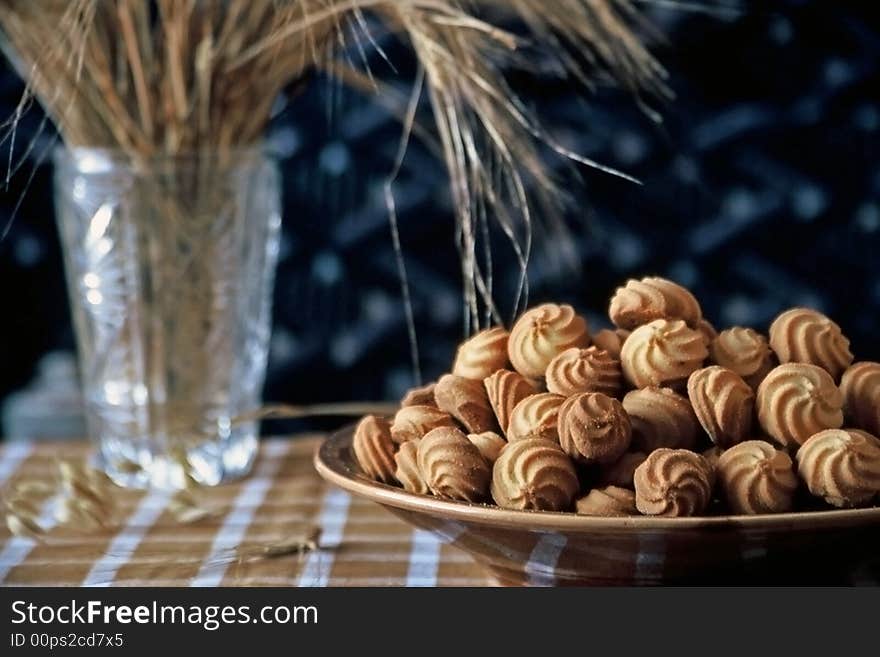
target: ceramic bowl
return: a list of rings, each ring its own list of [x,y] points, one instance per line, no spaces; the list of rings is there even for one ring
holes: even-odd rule
[[[754,516],[712,516],[693,518],[664,518],[648,517],[602,518],[563,513],[507,510],[485,504],[473,504],[414,494],[372,480],[362,474],[351,449],[353,427],[348,427],[328,437],[315,455],[316,469],[326,480],[356,495],[375,501],[411,525],[429,531],[471,555],[487,572],[491,583],[506,585],[629,585],[751,583],[774,584],[824,584],[877,583],[880,576],[880,508],[829,510]]]

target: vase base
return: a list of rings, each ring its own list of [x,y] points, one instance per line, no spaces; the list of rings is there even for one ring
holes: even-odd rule
[[[93,459],[93,465],[104,472],[118,485],[128,488],[151,488],[176,490],[187,487],[190,480],[204,486],[214,486],[240,478],[248,474],[254,462],[258,449],[257,431],[255,427],[248,430],[244,428],[233,430],[230,436],[222,441],[202,443],[175,456],[142,450],[121,454],[115,449],[107,449],[108,444],[104,441]]]

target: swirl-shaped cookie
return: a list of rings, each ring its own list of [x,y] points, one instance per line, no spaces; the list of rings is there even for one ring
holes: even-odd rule
[[[880,435],[880,363],[866,361],[853,364],[842,376],[840,388],[844,398],[844,410],[851,423],[857,427],[875,435]]]
[[[706,345],[709,346],[718,335],[718,333],[714,326],[707,320],[704,318],[698,321],[694,327],[694,328],[700,332]]]
[[[631,332],[620,328],[614,330],[606,329],[602,329],[595,334],[592,338],[593,344],[599,348],[607,352],[614,359],[619,360],[622,347]]]
[[[506,446],[507,441],[494,432],[484,432],[479,434],[469,434],[467,437],[479,450],[484,459],[491,465],[496,461],[501,451]]]
[[[396,465],[394,457],[394,445],[390,433],[390,427],[387,420],[373,415],[368,415],[363,417],[356,427],[353,438],[352,445],[356,460],[366,475],[373,479],[386,483],[394,483]]]
[[[577,514],[583,515],[605,517],[617,517],[639,515],[635,502],[635,495],[632,490],[611,485],[603,488],[594,488],[585,496],[577,500],[575,505]]]
[[[617,400],[601,393],[582,393],[568,398],[558,409],[558,426],[559,442],[563,449],[572,459],[585,464],[610,464],[615,462],[626,452],[630,445],[632,432],[630,420],[621,403]]]
[[[545,375],[547,390],[552,393],[568,397],[583,392],[599,392],[612,397],[618,396],[621,390],[622,378],[620,362],[604,350],[592,346],[585,349],[573,348],[563,351],[548,363]]]
[[[520,374],[509,370],[498,370],[484,380],[484,384],[490,404],[494,412],[502,432],[507,433],[510,416],[516,405],[523,399],[538,392],[532,383]]]
[[[443,426],[456,427],[456,422],[450,414],[441,410],[434,405],[414,405],[401,407],[395,415],[390,429],[392,440],[399,445],[410,440],[421,438],[432,429]]]
[[[795,362],[812,364],[824,368],[836,381],[853,360],[853,355],[849,348],[850,342],[843,334],[839,326],[826,316],[814,310],[805,308],[794,308],[780,314],[772,323],[769,332],[769,343],[781,363]]]
[[[702,456],[688,450],[660,448],[652,452],[645,461],[636,469],[634,480],[637,510],[646,515],[679,516],[692,516],[701,514],[707,507],[711,499],[711,485],[708,465]]]
[[[665,385],[672,387],[683,386],[689,375],[701,366],[708,355],[708,349],[699,331],[691,329],[681,320],[671,320],[659,319],[635,329],[624,344],[621,353],[621,361],[624,377],[633,387],[640,388]]]
[[[418,467],[427,486],[436,496],[472,502],[484,500],[488,492],[491,476],[491,469],[476,446],[458,429],[442,427],[431,431],[419,442],[417,455]]]
[[[634,473],[638,466],[647,458],[647,453],[636,451],[625,453],[615,462],[602,468],[598,479],[598,483],[603,486],[609,486],[627,488],[632,489],[634,485],[633,481]]]
[[[396,463],[395,477],[407,491],[419,494],[429,494],[430,491],[421,473],[418,463],[418,447],[421,439],[416,439],[405,442],[401,445],[394,458]]]
[[[435,387],[435,400],[438,408],[448,413],[465,427],[469,433],[481,433],[485,431],[491,431],[496,428],[495,415],[487,395],[483,382],[458,376],[447,374],[440,378]]]
[[[435,382],[431,382],[423,386],[409,389],[401,401],[401,407],[414,406],[436,406],[434,395]]]
[[[561,352],[572,347],[586,348],[590,343],[587,322],[568,305],[544,304],[527,311],[519,318],[511,330],[508,342],[508,357],[515,370],[525,377],[532,379],[541,379],[550,361]]]
[[[787,363],[774,368],[765,378],[758,388],[756,402],[758,419],[763,431],[784,446],[796,446],[802,444],[812,435],[824,429],[839,428],[843,423],[843,396],[826,370],[814,365],[799,363]]]
[[[493,466],[491,490],[492,497],[499,506],[507,508],[525,510],[562,511],[569,509],[573,500],[579,489],[579,483],[573,464],[556,442],[539,438],[530,438],[507,444]]]
[[[609,317],[616,327],[630,330],[658,319],[682,320],[690,326],[695,328],[702,317],[702,312],[696,299],[687,289],[669,280],[658,277],[647,277],[640,280],[630,279],[624,286],[617,289],[609,304]]]
[[[716,365],[697,370],[688,379],[688,395],[697,418],[714,443],[726,448],[744,440],[751,431],[755,397],[754,391],[738,374],[727,368]]]
[[[829,429],[817,433],[808,439],[798,450],[796,457],[799,475],[813,495],[822,498],[830,505],[841,508],[855,507],[867,504],[880,492],[880,440],[867,432],[841,429]]]
[[[687,398],[669,388],[649,387],[643,389],[631,391],[624,396],[622,404],[631,421],[633,434],[633,447],[647,454],[660,447],[691,449],[696,443],[700,426],[690,402]]]
[[[724,449],[716,444],[702,452],[701,454],[710,468],[710,483],[714,491],[717,475],[717,466],[719,458],[724,451]]]
[[[710,362],[727,368],[740,375],[751,388],[756,389],[767,373],[775,367],[775,358],[767,340],[764,336],[750,328],[734,327],[723,331],[712,341],[709,350]]]
[[[795,494],[798,484],[794,464],[787,452],[775,448],[767,442],[759,440],[747,440],[727,449],[717,460],[717,474],[720,491],[733,513],[750,515],[787,512],[793,508]]]
[[[481,381],[496,371],[507,367],[508,363],[507,348],[509,334],[503,327],[493,327],[477,333],[458,347],[452,370],[453,375]]]
[[[541,438],[558,442],[558,432],[557,425],[559,408],[566,399],[562,396],[549,393],[540,393],[526,397],[518,403],[511,413],[507,434],[508,443],[531,438]]]

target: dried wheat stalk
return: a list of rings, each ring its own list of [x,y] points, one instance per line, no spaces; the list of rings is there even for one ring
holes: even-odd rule
[[[441,151],[448,169],[456,212],[468,330],[490,317],[500,319],[492,301],[491,260],[478,258],[478,243],[490,219],[501,225],[521,265],[521,284],[514,311],[526,286],[525,272],[531,246],[535,207],[547,215],[561,196],[541,153],[542,143],[569,158],[580,159],[554,142],[504,82],[503,65],[516,60],[523,41],[504,29],[506,19],[518,19],[528,27],[528,40],[554,56],[561,72],[588,84],[604,74],[636,94],[664,95],[663,70],[643,46],[634,29],[644,24],[630,0],[151,0],[0,0],[0,30],[6,50],[29,86],[5,138],[14,137],[14,125],[35,95],[55,122],[67,144],[118,148],[137,161],[164,154],[176,155],[204,151],[221,154],[259,142],[277,94],[313,70],[328,71],[345,81],[365,78],[377,93],[386,92],[366,66],[365,50],[377,48],[366,17],[373,16],[410,43],[422,67],[411,101],[414,108],[423,92],[429,98]],[[414,114],[404,110],[404,146],[415,124]],[[352,62],[351,51],[358,53],[363,63]]]
[[[58,464],[57,476],[53,482],[36,479],[25,479],[11,483],[3,492],[2,500],[6,524],[13,535],[41,540],[46,530],[39,521],[44,505],[53,504],[55,518],[60,526],[80,531],[89,531],[108,528],[116,522],[113,492],[115,485],[104,473],[89,466],[84,461],[60,460]]]
[[[58,464],[58,475],[54,482],[32,479],[24,479],[7,486],[2,499],[6,524],[12,535],[42,540],[46,530],[39,522],[43,506],[51,503],[54,507],[54,517],[60,528],[78,531],[93,531],[110,529],[118,525],[114,495],[118,488],[104,473],[91,467],[81,460],[60,460]],[[169,502],[168,510],[178,523],[188,524],[225,514],[226,508],[206,504],[194,485],[175,493]]]
[[[241,546],[237,547],[237,565],[245,563],[267,559],[274,559],[294,555],[301,558],[308,553],[318,549],[321,535],[321,528],[313,527],[308,530],[304,536],[289,538],[266,544]]]

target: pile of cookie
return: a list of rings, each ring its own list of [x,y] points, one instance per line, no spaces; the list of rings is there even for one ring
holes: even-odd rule
[[[692,516],[711,513],[758,514],[787,512],[799,508],[856,507],[872,504],[880,490],[880,362],[855,362],[839,326],[818,311],[794,307],[775,318],[766,336],[750,328],[734,327],[717,332],[703,316],[697,299],[685,288],[661,277],[629,280],[610,300],[609,317],[615,328],[590,333],[587,322],[569,305],[546,303],[524,312],[509,332],[500,326],[484,330],[460,345],[451,371],[434,383],[409,391],[393,419],[366,416],[358,425],[352,442],[356,459],[368,477],[418,493],[521,510],[568,511],[597,516],[649,515]]]

